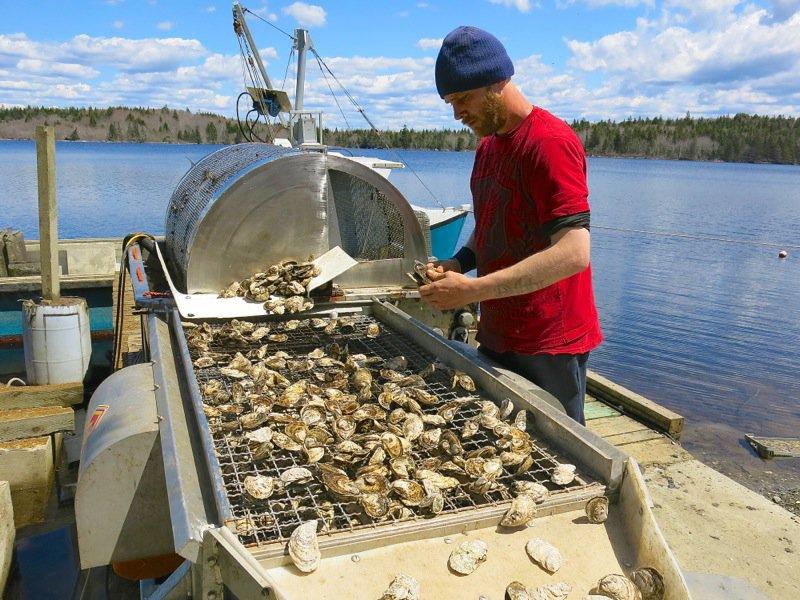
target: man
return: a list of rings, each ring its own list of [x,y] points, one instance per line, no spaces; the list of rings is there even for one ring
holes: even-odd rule
[[[479,301],[481,310],[478,337],[481,351],[501,364],[527,378],[557,397],[571,418],[585,425],[583,409],[586,383],[586,365],[589,352],[602,341],[591,282],[588,190],[585,155],[580,141],[568,125],[542,108],[534,107],[510,80],[515,70],[502,44],[491,34],[475,27],[458,27],[445,38],[435,64],[437,92],[453,109],[454,118],[471,127],[480,138],[471,177],[476,226],[467,244],[454,257],[429,265],[428,275],[434,282],[419,289],[423,300],[440,309],[451,309]],[[477,267],[477,279],[463,275]]]

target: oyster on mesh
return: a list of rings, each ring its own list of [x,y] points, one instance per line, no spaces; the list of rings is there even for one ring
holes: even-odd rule
[[[280,479],[287,485],[302,483],[307,483],[313,479],[313,474],[307,469],[303,467],[293,467],[283,471],[280,475]]]
[[[275,432],[272,437],[272,443],[279,448],[292,452],[300,451],[303,447],[302,444],[291,438],[283,432]]]
[[[367,338],[375,338],[379,336],[381,332],[380,326],[376,323],[370,323],[367,327],[366,332]]]
[[[245,490],[250,497],[255,500],[266,500],[272,495],[275,489],[275,483],[272,477],[261,475],[257,475],[255,476],[247,476],[244,481],[244,486]]]
[[[599,524],[604,522],[608,519],[609,502],[607,497],[603,496],[599,496],[589,500],[585,507],[585,512],[590,523]]]
[[[424,431],[424,424],[422,418],[418,415],[414,413],[409,413],[405,415],[405,419],[403,423],[403,432],[406,439],[411,442],[415,441]]]
[[[512,491],[517,495],[527,494],[536,502],[543,502],[549,495],[549,490],[543,485],[539,483],[530,481],[515,481],[512,486]]]
[[[535,502],[531,496],[523,494],[513,499],[510,507],[505,514],[499,524],[505,527],[519,527],[527,525],[536,515],[536,511]]]
[[[527,411],[523,409],[516,414],[514,421],[514,425],[521,431],[526,431],[527,425]]]
[[[453,477],[447,476],[435,471],[423,469],[418,469],[415,473],[415,478],[423,482],[423,483],[430,482],[436,490],[446,490],[455,488],[460,484],[459,480]]]
[[[488,547],[486,543],[481,540],[470,540],[464,542],[450,554],[448,563],[451,569],[460,574],[467,575],[473,572],[486,560],[488,553]]]
[[[253,412],[245,414],[239,417],[239,422],[242,428],[248,430],[255,429],[257,428],[267,421],[269,414],[267,410],[257,410]]]
[[[465,422],[461,432],[462,439],[468,439],[474,436],[479,430],[480,424],[478,420],[473,418],[474,419],[469,419]]]
[[[446,430],[442,432],[439,444],[439,447],[442,452],[450,456],[459,456],[463,454],[464,450],[456,434],[451,430]]]
[[[288,553],[296,567],[301,571],[308,573],[312,572],[318,568],[321,557],[317,537],[317,519],[306,522],[297,527],[292,533],[288,542]]]
[[[413,578],[400,573],[392,581],[387,589],[383,593],[379,600],[420,600],[421,594],[419,583]]]
[[[552,574],[559,570],[565,564],[565,559],[558,549],[544,540],[535,537],[526,544],[526,551],[530,558],[545,570]]]
[[[217,363],[211,356],[207,355],[202,355],[193,362],[194,366],[199,369],[208,368],[213,366]]]
[[[575,472],[576,468],[575,465],[567,464],[558,464],[554,469],[551,478],[552,482],[558,485],[567,485],[573,481],[575,477]]]
[[[600,579],[597,585],[597,591],[601,596],[605,596],[614,600],[641,600],[641,593],[632,580],[621,574],[609,574]]]
[[[282,343],[288,341],[288,335],[284,333],[275,333],[274,334],[270,334],[266,337],[270,341],[278,343]]]
[[[397,371],[402,371],[406,369],[408,364],[407,359],[401,355],[392,358],[385,361],[385,367],[390,370]]]
[[[388,499],[384,494],[378,493],[368,493],[366,494],[362,494],[359,498],[359,502],[367,515],[374,519],[379,519],[384,517],[389,513],[390,503]]]
[[[259,326],[250,334],[250,338],[255,341],[259,341],[270,333],[270,328],[266,326]]]
[[[437,449],[443,431],[439,428],[433,428],[422,433],[419,438],[419,443],[422,449],[429,450]]]
[[[465,390],[473,393],[476,389],[474,382],[470,376],[464,373],[459,371],[455,371],[452,382],[452,388],[460,387]]]
[[[284,304],[285,308],[288,313],[294,313],[309,310],[313,307],[313,301],[300,295],[295,295],[286,299]]]
[[[423,486],[414,481],[403,479],[392,481],[391,488],[406,506],[419,506],[424,500],[426,496]]]
[[[658,571],[650,567],[645,567],[634,570],[631,574],[630,577],[640,592],[643,600],[662,600],[665,592],[663,578]]]
[[[506,398],[501,402],[499,418],[502,419],[507,419],[511,414],[514,410],[514,404],[510,399]]]
[[[570,593],[572,589],[570,585],[566,583],[555,583],[544,585],[528,591],[530,600],[564,600]]]

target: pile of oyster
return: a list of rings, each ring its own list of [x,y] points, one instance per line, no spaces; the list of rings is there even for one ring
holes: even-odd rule
[[[234,320],[221,326],[187,324],[187,338],[196,369],[214,374],[202,377],[203,408],[215,437],[224,437],[228,445],[248,453],[250,466],[239,467],[247,502],[256,513],[269,502],[286,499],[286,488],[300,484],[321,486],[328,498],[316,498],[315,506],[325,499],[361,507],[360,523],[442,512],[450,495],[484,496],[499,489],[528,498],[516,520],[527,521],[533,517],[532,505],[546,498],[548,489],[531,481],[516,481],[511,491],[500,478],[524,474],[533,464],[534,443],[526,428],[526,413],[507,401],[499,406],[474,394],[476,387],[470,376],[435,363],[413,370],[404,356],[387,358],[349,352],[346,335],[356,330],[355,317],[334,319],[317,318],[262,324]],[[330,342],[301,354],[279,349],[293,330]],[[295,466],[280,472],[262,461],[289,454]],[[367,337],[391,336],[373,321],[359,330]],[[333,509],[308,518],[320,518],[322,530],[332,527]],[[429,391],[433,385],[456,393],[445,399]]]
[[[257,272],[250,277],[241,281],[234,281],[225,289],[220,292],[219,297],[224,298],[242,297],[253,302],[263,302],[266,311],[273,314],[295,313],[313,308],[313,301],[306,297],[308,285],[315,276],[319,275],[320,271],[312,262],[299,262],[287,260],[274,265],[270,266],[262,272]]]

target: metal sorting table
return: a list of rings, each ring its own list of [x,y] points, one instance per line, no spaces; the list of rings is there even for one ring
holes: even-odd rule
[[[521,475],[514,474],[515,466],[505,467],[497,480],[498,488],[483,495],[471,494],[466,488],[469,478],[457,477],[463,484],[444,492],[444,510],[434,517],[428,510],[412,507],[413,516],[401,518],[392,515],[376,521],[366,515],[357,500],[341,501],[329,494],[322,483],[317,466],[307,465],[302,452],[290,452],[276,447],[267,459],[255,462],[240,425],[233,432],[211,426],[214,451],[218,460],[230,509],[229,524],[244,545],[250,547],[279,546],[281,555],[286,541],[297,526],[310,519],[322,519],[327,524],[320,533],[321,543],[326,534],[391,528],[401,522],[416,521],[427,533],[418,537],[442,534],[438,525],[452,515],[462,515],[461,522],[473,519],[478,508],[495,507],[494,515],[501,514],[513,497],[509,490],[516,479],[541,483],[551,490],[546,514],[576,508],[576,503],[605,492],[605,486],[579,472],[572,483],[563,487],[550,482],[552,470],[562,459],[536,435],[529,418],[528,430],[533,444],[533,465]],[[407,359],[408,365],[404,375],[416,373],[437,359],[403,335],[364,313],[347,317],[352,324],[345,332],[338,328],[330,335],[310,326],[307,318],[295,330],[284,330],[284,321],[267,321],[272,333],[285,333],[289,338],[286,342],[253,341],[249,347],[226,347],[211,345],[210,352],[246,353],[266,342],[269,355],[281,350],[295,357],[303,357],[316,348],[325,348],[335,341],[352,354],[361,354],[386,360],[401,355]],[[258,503],[249,500],[242,485],[249,474],[277,477],[286,469],[300,466],[308,467],[316,476],[310,483],[289,485],[284,491]],[[437,405],[421,407],[425,413],[434,414],[445,402],[481,394],[480,386],[475,393],[453,388],[446,372],[438,368],[426,381],[424,388],[439,399]],[[476,435],[462,442],[465,454],[483,447],[496,445],[497,436],[482,426]],[[443,429],[451,429],[458,434],[467,420],[480,414],[480,407],[472,403],[465,405]],[[221,380],[229,393],[234,379],[223,376],[216,366],[194,370],[200,388],[211,379]],[[430,457],[448,458],[437,450],[427,451],[414,444],[411,456],[415,463]],[[292,382],[309,377],[307,372],[291,372],[288,368],[278,371]],[[353,465],[336,464],[353,478],[356,467],[366,464],[366,456]],[[271,410],[286,412],[298,417],[302,402],[290,409],[274,405]],[[374,338],[366,336],[367,325],[379,323],[380,335]],[[374,380],[382,381],[377,372],[384,366],[382,361],[370,365]],[[201,354],[192,349],[190,358],[195,359]],[[247,401],[243,412],[254,409]],[[218,330],[224,323],[211,323]]]

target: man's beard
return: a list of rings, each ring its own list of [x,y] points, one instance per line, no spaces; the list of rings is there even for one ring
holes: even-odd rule
[[[507,111],[501,100],[500,94],[489,91],[484,98],[481,112],[473,126],[473,130],[479,137],[483,137],[497,133],[505,123],[507,118]]]

